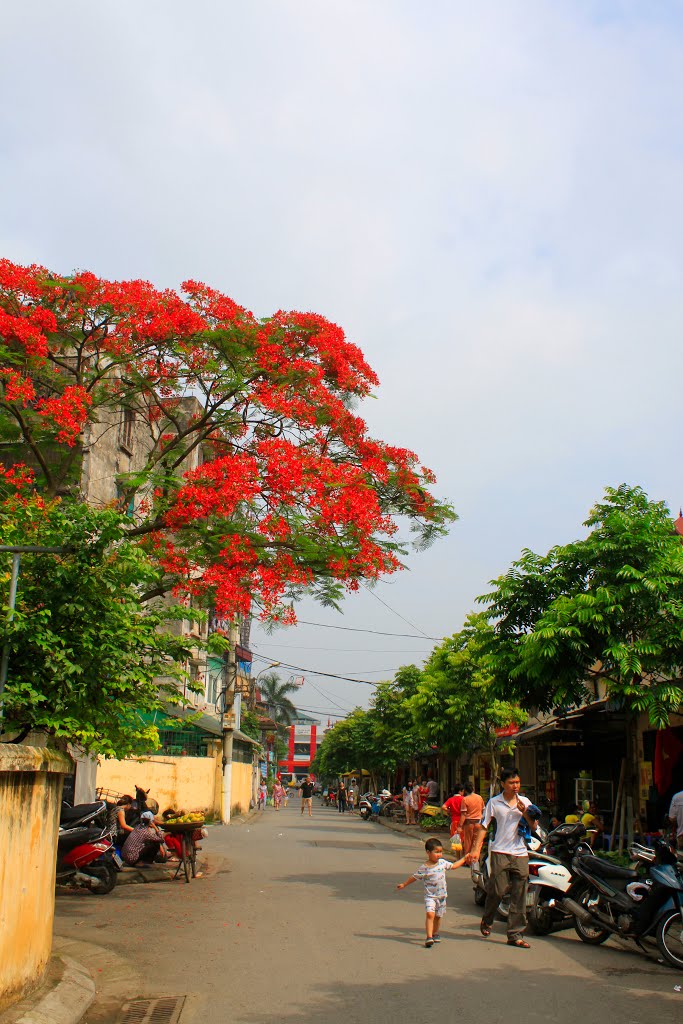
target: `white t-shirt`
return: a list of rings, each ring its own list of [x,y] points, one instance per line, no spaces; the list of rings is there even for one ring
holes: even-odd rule
[[[491,852],[508,854],[515,856],[528,856],[528,850],[523,838],[519,835],[518,828],[523,816],[515,805],[511,806],[507,804],[502,793],[490,799],[485,808],[483,823],[486,828],[494,818],[496,822],[495,836],[490,845]],[[532,802],[527,798],[520,795],[519,799],[527,808]]]
[[[424,884],[425,895],[440,899],[446,898],[447,892],[445,872],[453,868],[454,864],[441,857],[435,864],[429,863],[423,865],[412,874],[415,879],[422,879]]]
[[[677,827],[677,836],[683,836],[683,790],[673,796],[668,816],[671,819],[676,821]]]

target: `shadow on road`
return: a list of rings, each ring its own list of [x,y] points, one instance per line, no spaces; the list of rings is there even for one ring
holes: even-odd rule
[[[336,872],[329,874],[291,874],[273,879],[275,883],[300,884],[324,887],[331,890],[333,896],[339,899],[352,899],[365,902],[373,900],[396,899],[396,883],[402,879],[395,873],[364,873],[356,871]]]
[[[549,970],[520,976],[514,966],[520,951],[502,950],[506,962],[497,964],[492,955],[489,966],[477,969],[454,958],[450,938],[430,950],[416,948],[414,956],[429,970],[440,962],[449,973],[401,982],[389,973],[385,980],[359,986],[352,983],[313,983],[299,1006],[286,1013],[280,1006],[268,1014],[240,1015],[238,1024],[320,1024],[348,1024],[362,1021],[377,1022],[410,1020],[412,1024],[427,1024],[439,1019],[492,1020],[581,1020],[582,1024],[604,1024],[608,1000],[615,1015],[628,1008],[628,1021],[645,1021],[655,1016],[660,1024],[680,1020],[680,1000],[658,997],[655,993],[618,992],[616,986],[586,979],[577,984],[577,978]],[[463,971],[468,982],[463,986]]]

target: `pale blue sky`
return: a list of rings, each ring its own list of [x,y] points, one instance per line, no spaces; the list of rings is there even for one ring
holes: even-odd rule
[[[676,507],[683,499],[678,416],[681,368],[683,6],[679,3],[445,2],[262,0],[257,4],[160,1],[56,4],[30,1],[4,11],[1,45],[0,250],[15,261],[40,262],[64,273],[81,266],[110,277],[145,277],[165,287],[189,277],[204,279],[262,315],[280,307],[314,309],[339,322],[381,375],[382,389],[364,412],[376,434],[419,451],[462,516],[448,541],[411,560],[409,571],[379,587],[380,596],[432,637],[456,631],[477,595],[526,545],[539,550],[577,535],[586,512],[608,483],[634,482]],[[373,680],[429,651],[429,643],[301,627],[281,639],[260,637],[260,653],[324,671],[364,672]],[[401,633],[407,627],[368,593],[348,599],[344,619],[308,607],[302,618]],[[351,706],[368,688],[311,677],[300,699],[309,707]]]

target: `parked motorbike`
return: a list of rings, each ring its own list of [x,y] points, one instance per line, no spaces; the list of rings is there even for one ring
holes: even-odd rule
[[[491,858],[488,837],[486,837],[480,853],[480,859],[471,865],[471,876],[474,888],[474,900],[476,905],[483,907],[486,901],[488,881],[490,873]],[[545,831],[540,828],[527,839],[527,846],[530,851],[530,856],[541,850],[547,838]],[[507,920],[509,913],[509,894],[505,894],[501,899],[497,912],[500,919]]]
[[[559,908],[574,915],[575,931],[583,941],[592,945],[602,944],[611,934],[633,940],[642,950],[645,939],[654,939],[662,958],[673,967],[683,969],[683,873],[674,852],[667,840],[658,840],[653,851],[643,847],[631,847],[629,852],[645,871],[644,877],[637,869],[626,869],[598,857],[575,857],[572,870],[584,887],[583,893],[574,899],[570,893],[558,901]]]
[[[95,894],[105,894],[111,891],[116,884],[118,870],[124,865],[114,849],[115,816],[102,800],[92,804],[77,805],[73,807],[66,804],[62,807],[58,840],[56,875],[56,885],[74,885],[87,888]]]
[[[402,807],[401,803],[393,798],[391,793],[387,790],[383,790],[380,794],[376,794],[367,793],[361,796],[358,807],[360,817],[364,820],[369,820],[374,816],[376,817],[381,815],[390,817],[395,811]]]
[[[593,850],[585,840],[586,830],[582,823],[560,825],[547,836],[541,848],[529,856],[529,882],[527,892],[527,912],[529,925],[537,935],[547,934],[559,925],[572,923],[573,915],[557,904],[567,895],[578,894],[574,891],[578,885],[583,891],[584,883],[577,881],[573,871],[573,862],[576,857],[594,857]]]

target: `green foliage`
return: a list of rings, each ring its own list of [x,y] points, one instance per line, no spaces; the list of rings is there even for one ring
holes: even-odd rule
[[[364,769],[370,772],[392,771],[399,765],[416,755],[424,746],[415,729],[408,701],[415,691],[420,675],[419,669],[414,666],[400,668],[393,681],[378,683],[368,711],[358,708],[327,732],[317,753],[313,770],[324,775],[333,775],[356,769]]]
[[[277,673],[270,672],[263,675],[258,682],[257,687],[261,695],[262,703],[266,706],[269,716],[281,726],[286,727],[292,724],[297,715],[297,709],[288,695],[297,692],[298,688],[295,684],[288,682],[281,682]]]
[[[260,740],[260,730],[258,718],[256,713],[242,707],[240,719],[240,730],[253,739]]]
[[[429,833],[446,829],[450,830],[450,818],[442,813],[433,816],[423,815],[420,820],[420,829],[425,832]]]
[[[31,544],[63,547],[63,554],[22,554],[15,618],[10,627],[6,626],[11,555],[1,555],[0,595],[3,629],[0,638],[10,642],[9,672],[4,705],[5,729],[9,735],[36,729],[77,744],[89,752],[119,757],[158,748],[158,729],[143,722],[139,714],[165,710],[165,705],[181,702],[180,667],[191,653],[184,639],[168,631],[168,622],[192,616],[188,609],[162,604],[141,610],[139,592],[155,583],[155,571],[140,547],[120,542],[126,531],[125,517],[110,509],[96,510],[83,504],[71,504],[66,511],[58,501],[45,505],[40,500],[5,502],[0,520],[0,543],[8,545]]]
[[[527,716],[514,704],[499,697],[498,692],[501,688],[490,653],[493,631],[483,614],[469,616],[463,629],[434,649],[422,673],[410,706],[418,730],[425,739],[454,756],[482,747],[494,756],[499,743],[495,730],[514,723],[522,724]]]
[[[595,694],[592,682],[604,678],[609,695],[630,711],[646,711],[654,727],[663,728],[683,702],[680,667],[683,663],[683,547],[665,503],[649,501],[641,487],[607,488],[604,500],[593,508],[585,524],[589,531],[587,538],[551,549],[545,557],[526,550],[506,574],[495,581],[495,589],[481,600],[488,604],[487,616],[494,625],[495,641],[491,646],[492,662],[503,685],[499,692],[527,707],[552,708],[578,705]]]

